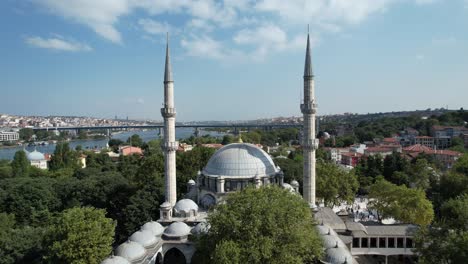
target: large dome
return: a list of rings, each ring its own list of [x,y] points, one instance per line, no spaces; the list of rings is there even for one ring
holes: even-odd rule
[[[257,176],[259,177],[275,175],[278,171],[271,158],[267,153],[255,145],[246,143],[234,143],[223,147],[220,149],[211,157],[203,171],[203,175],[214,176],[222,176],[253,177]]]

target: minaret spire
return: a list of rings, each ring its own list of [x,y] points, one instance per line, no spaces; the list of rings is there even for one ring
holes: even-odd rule
[[[172,76],[172,72],[170,60],[169,42],[169,33],[167,33],[167,37],[166,52],[165,68],[164,79],[164,83],[169,82],[173,82]]]
[[[312,208],[316,208],[315,189],[316,160],[315,155],[315,151],[318,147],[318,141],[316,138],[315,123],[317,108],[314,93],[314,78],[312,68],[309,31],[308,31],[304,71],[304,100],[300,106],[303,117],[303,139],[302,144],[304,158],[303,171],[304,177],[303,182],[303,196]]]
[[[305,59],[304,76],[305,77],[313,77],[313,74],[311,60],[310,43],[310,39],[309,34],[308,32],[307,39],[306,55]]]
[[[172,78],[172,74],[169,51],[169,38],[167,33],[166,57],[164,79],[164,108],[161,108],[161,113],[164,120],[164,140],[162,147],[164,151],[165,161],[165,201],[169,203],[173,207],[175,204],[177,199],[176,190],[176,160],[175,153],[178,147],[178,143],[175,139],[175,119],[176,113],[174,105],[174,83]]]

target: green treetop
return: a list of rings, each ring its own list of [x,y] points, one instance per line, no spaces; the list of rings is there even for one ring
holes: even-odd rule
[[[408,188],[404,185],[398,186],[383,179],[379,179],[370,187],[369,198],[375,199],[369,203],[369,207],[378,211],[380,219],[390,217],[392,217],[399,221],[422,225],[429,225],[432,221],[434,217],[434,213],[432,204],[426,197],[424,190],[420,189],[412,189]]]
[[[271,186],[258,189],[250,188],[245,189],[240,192],[230,194],[227,198],[225,203],[217,205],[208,217],[209,231],[205,234],[200,235],[196,240],[197,252],[195,263],[312,263],[322,255],[321,241],[315,229],[310,208],[300,196],[275,186]]]
[[[15,153],[14,158],[11,164],[13,175],[16,177],[25,177],[29,176],[29,171],[30,163],[27,158],[25,151],[21,150]]]
[[[111,254],[115,225],[113,220],[105,217],[105,210],[97,209],[90,207],[76,207],[64,211],[56,220],[54,224],[50,227],[50,238],[52,242],[48,249],[48,258],[53,263],[90,264],[99,263],[107,256]]]

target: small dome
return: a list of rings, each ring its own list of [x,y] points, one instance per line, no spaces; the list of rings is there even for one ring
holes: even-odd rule
[[[316,227],[318,231],[319,235],[326,235],[330,234],[330,228],[328,226],[324,225],[317,225]]]
[[[159,206],[162,208],[171,208],[172,207],[171,203],[170,203],[166,201],[167,202],[165,202]]]
[[[275,175],[278,171],[271,157],[264,151],[255,145],[246,143],[235,143],[224,146],[220,149],[211,157],[203,171],[203,175],[214,176],[231,176],[251,178],[257,175],[260,177]]]
[[[102,264],[130,264],[130,262],[124,258],[119,256],[112,256],[105,259],[105,260],[100,263]]]
[[[146,255],[146,251],[144,247],[138,243],[132,241],[128,241],[118,246],[115,252],[117,256],[120,256],[126,259],[131,262],[143,259]]]
[[[164,234],[166,236],[172,238],[182,237],[187,236],[190,234],[191,228],[186,224],[182,222],[174,222],[165,229]]]
[[[299,185],[298,181],[294,180],[292,181],[291,181],[290,185],[294,187],[299,187]]]
[[[201,222],[198,224],[193,228],[192,227],[191,233],[196,235],[204,233],[207,233],[209,229],[209,225],[205,222]]]
[[[153,221],[152,221],[144,224],[140,229],[143,231],[147,230],[153,233],[154,236],[160,236],[164,232],[164,228],[160,223]]]
[[[347,249],[343,248],[339,248],[334,247],[336,248],[331,248],[326,250],[326,262],[333,264],[353,263],[353,259],[351,255]]]
[[[294,188],[289,184],[287,183],[283,183],[282,186],[283,188],[290,191],[291,192],[295,192]]]
[[[188,185],[194,185],[197,183],[192,179],[191,178],[188,182]]]
[[[39,152],[36,150],[32,151],[34,152],[29,152],[27,155],[28,160],[33,161],[39,161],[46,160],[44,154],[40,152]]]
[[[146,248],[150,248],[154,246],[157,242],[158,240],[153,233],[149,230],[144,230],[142,231],[138,231],[132,234],[129,238],[130,241],[136,242]]]
[[[179,201],[178,201],[174,207],[174,210],[176,214],[182,212],[188,214],[192,211],[198,212],[198,206],[193,200],[189,199],[183,199]]]
[[[331,235],[324,235],[321,237],[323,242],[323,247],[326,249],[333,248],[337,246],[338,244],[338,242],[335,236]]]

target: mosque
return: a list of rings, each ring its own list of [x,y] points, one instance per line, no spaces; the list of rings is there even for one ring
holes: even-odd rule
[[[164,80],[164,107],[160,110],[164,120],[164,141],[162,145],[165,158],[165,202],[160,205],[160,220],[146,223],[137,231],[130,236],[127,241],[117,247],[112,255],[103,261],[102,264],[189,264],[195,253],[195,247],[188,237],[206,232],[209,228],[206,221],[207,213],[206,209],[222,201],[228,193],[237,191],[252,185],[258,187],[275,184],[294,192],[300,193],[298,181],[284,182],[284,174],[267,153],[255,145],[240,142],[227,145],[218,150],[210,159],[204,168],[196,176],[196,180],[188,181],[188,191],[184,199],[177,201],[176,190],[176,152],[179,143],[175,140],[175,122],[176,112],[174,102],[174,82],[172,76],[169,47],[167,42]],[[331,208],[317,207],[315,196],[315,152],[318,147],[318,142],[316,138],[315,119],[317,108],[314,92],[314,76],[312,70],[309,35],[307,41],[304,75],[304,98],[300,108],[304,118],[302,146],[304,158],[303,170],[304,174],[303,185],[303,197],[310,206],[318,223],[317,229],[324,243],[325,257],[321,262],[334,264],[351,263],[358,263],[354,255],[413,254],[407,247],[410,229],[406,226],[386,229],[365,227],[363,224],[343,221]],[[383,252],[391,240],[395,244],[390,253]],[[397,246],[401,241],[401,246]]]

